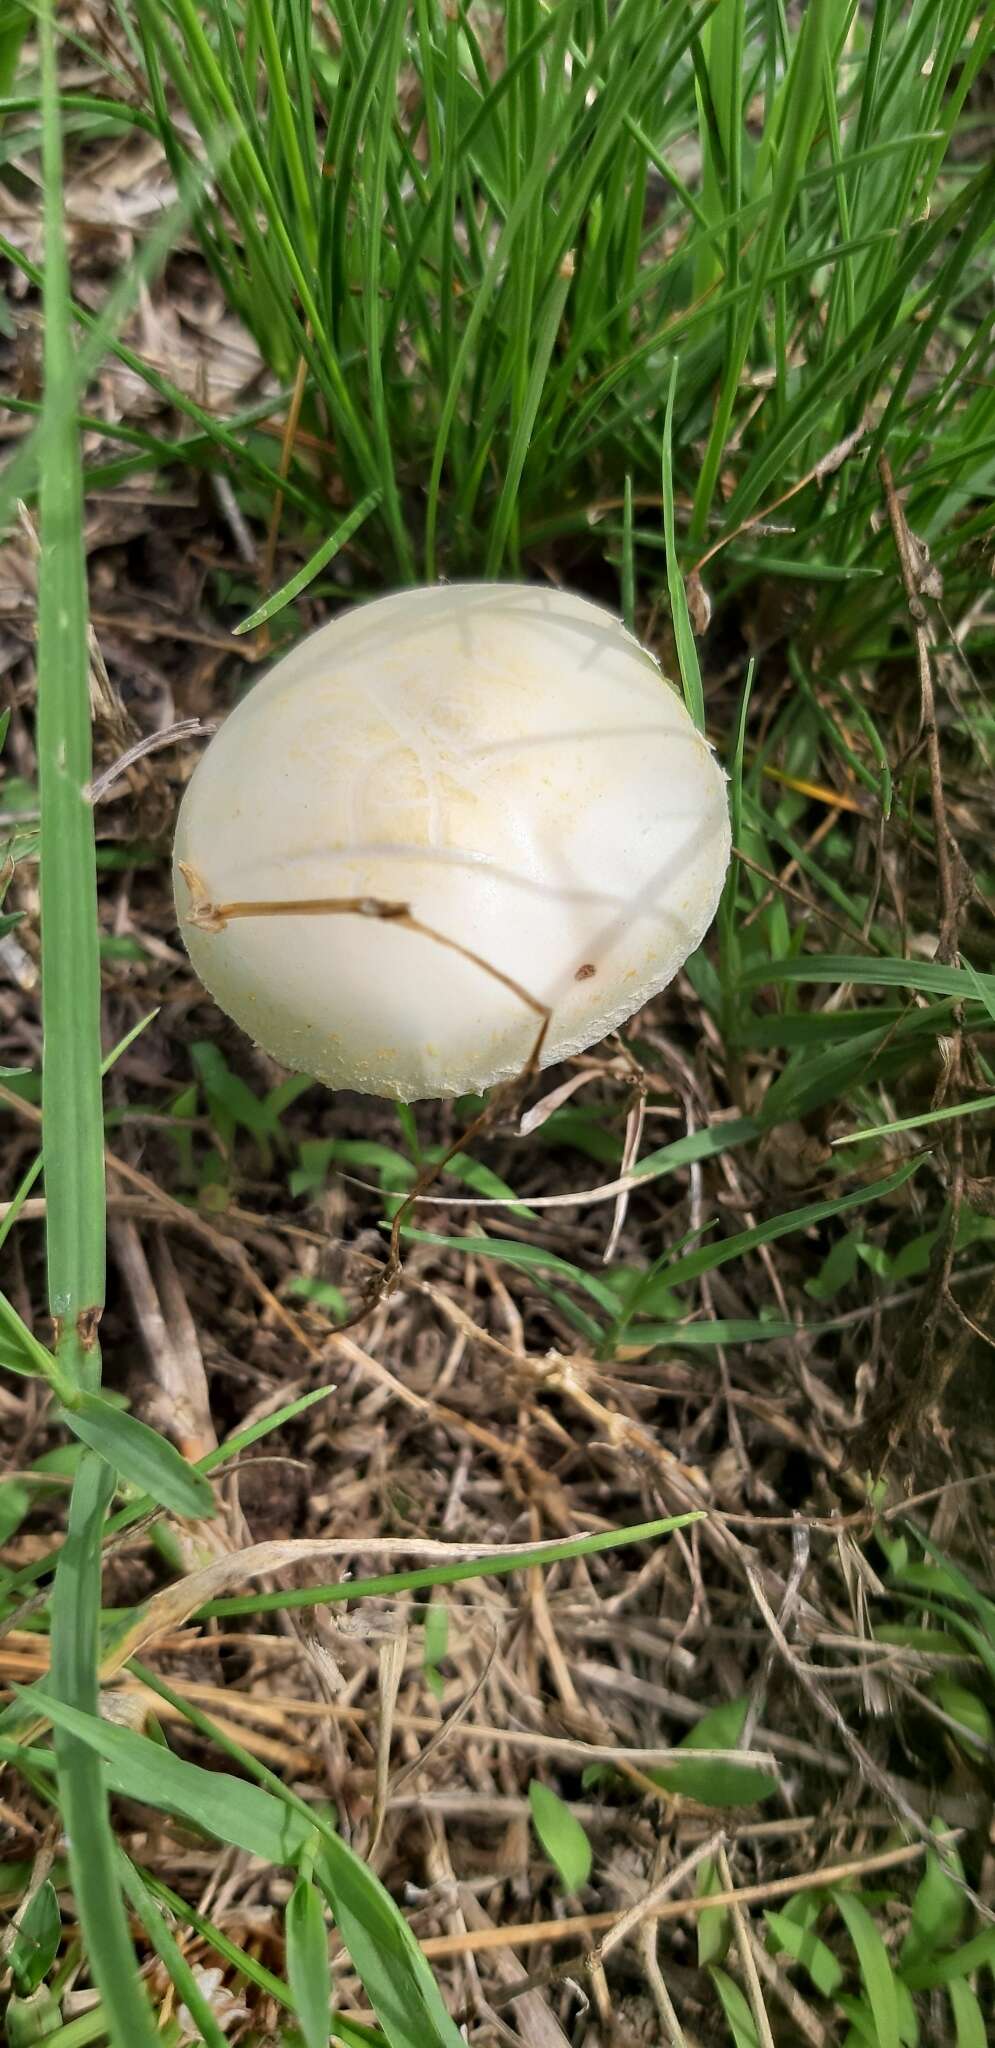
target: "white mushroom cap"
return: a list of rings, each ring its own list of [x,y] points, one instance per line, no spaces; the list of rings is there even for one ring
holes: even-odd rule
[[[543,1065],[590,1047],[666,986],[704,936],[718,905],[731,845],[725,777],[672,687],[615,617],[588,601],[543,587],[473,584],[407,590],[350,611],[308,637],[251,689],[207,747],[182,801],[175,841],[177,909],[195,970],[224,1010],[279,1062],[331,1084],[406,1100],[475,1092],[524,1068],[541,1021],[508,981],[550,1010]],[[192,921],[199,891],[211,904],[356,899],[398,903],[453,946],[370,914],[240,916],[213,930]]]

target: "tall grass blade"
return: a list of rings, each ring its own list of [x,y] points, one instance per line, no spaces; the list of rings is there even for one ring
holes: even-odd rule
[[[88,630],[80,460],[72,380],[69,289],[62,203],[62,154],[54,16],[50,0],[43,0],[38,20],[43,100],[45,381],[41,452],[38,674],[38,743],[41,819],[43,1102],[49,1304],[56,1331],[55,1354],[66,1375],[82,1389],[100,1381],[96,1331],[104,1290],[104,1190],[99,967],[93,810],[83,794],[91,768]],[[119,1888],[101,1763],[92,1750],[62,1731],[56,1745],[60,1799],[78,1910],[94,1983],[102,1994],[114,2048],[151,2048],[156,2034],[136,1969]],[[61,1698],[83,1712],[96,1712],[101,1534],[113,1480],[103,1459],[88,1453],[79,1469],[52,1602],[52,1688]]]

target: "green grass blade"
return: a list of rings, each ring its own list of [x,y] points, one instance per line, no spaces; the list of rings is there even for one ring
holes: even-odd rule
[[[989,2038],[984,2014],[976,1993],[963,1980],[953,1979],[947,1989],[954,2025],[954,2048],[985,2048]]]
[[[321,543],[304,565],[269,598],[233,629],[235,635],[242,635],[269,621],[305,590],[315,578],[352,538],[380,502],[383,493],[378,487],[361,500],[325,541]]]
[[[883,1940],[868,1909],[850,1893],[834,1887],[830,1894],[846,1925],[856,1952],[861,1976],[874,2020],[878,2048],[900,2048],[898,1996],[892,1962]]]
[[[55,1737],[59,1805],[68,1843],[74,1897],[86,1945],[88,1969],[105,2002],[109,2032],[115,2048],[155,2048],[158,2037],[138,1974],[120,1894],[115,1845],[108,1815],[108,1790],[100,1756],[69,1728],[61,1727]],[[73,1489],[67,1533],[59,1561],[52,1601],[50,1689],[69,1713],[78,1713],[84,1722],[97,1715],[101,1554],[100,1538],[113,1478],[103,1460],[89,1452],[82,1463]]]
[[[606,1531],[552,1545],[448,1565],[436,1565],[381,1576],[364,1581],[342,1582],[326,1586],[226,1598],[206,1603],[197,1617],[257,1613],[281,1608],[317,1604],[338,1604],[344,1600],[386,1597],[401,1591],[417,1591],[530,1568],[546,1567],[575,1558],[624,1547],[637,1542],[653,1541],[699,1519],[697,1514],[693,1513],[617,1530]]]
[[[995,1109],[995,1094],[946,1106],[939,1109],[865,1128],[834,1140],[834,1149],[905,1131],[926,1128],[936,1123],[966,1117]]]
[[[635,634],[635,591],[636,587],[633,515],[632,473],[628,470],[625,474],[622,541],[622,616],[624,625],[629,633]]]
[[[255,1764],[247,1752],[240,1752],[248,1766],[278,1789],[192,1764],[132,1729],[119,1727],[48,1698],[45,1706],[55,1726],[72,1734],[104,1762],[109,1784],[119,1793],[184,1818],[223,1841],[276,1865],[293,1865],[321,1834],[314,1873],[330,1902],[352,1958],[393,2048],[462,2048],[462,2037],[447,2013],[431,1971],[400,1912],[378,1879],[323,1821]]]
[[[704,536],[744,366],[766,286],[801,172],[805,165],[818,112],[819,84],[827,26],[828,0],[812,0],[802,15],[793,57],[784,88],[786,103],[784,124],[764,227],[755,257],[749,293],[736,322],[734,339],[729,352],[694,501],[692,532],[698,542]]]
[[[500,570],[517,506],[518,490],[543,392],[543,387],[554,350],[573,276],[573,260],[567,256],[550,293],[546,309],[538,323],[532,347],[532,360],[507,459],[504,481],[491,528],[485,571],[488,577],[496,577]]]
[[[677,552],[673,479],[672,437],[674,406],[678,373],[678,361],[676,356],[671,367],[664,427],[662,459],[662,482],[667,581],[675,639],[686,706],[699,731],[705,730],[705,709],[699,661],[688,609],[686,593]]]
[[[325,1835],[315,1862],[315,1876],[324,1891],[391,2048],[463,2048],[464,2037],[448,2013],[428,1963],[402,1915],[375,1876],[338,1836]]]
[[[900,987],[908,991],[954,997],[966,1002],[974,996],[985,1003],[995,997],[995,974],[979,974],[941,963],[889,957],[807,955],[803,957],[751,964],[743,970],[740,982],[742,988],[761,987],[768,984],[804,982],[852,985],[856,987]]]
[[[912,1159],[897,1171],[876,1183],[782,1214],[718,1242],[708,1242],[697,1249],[668,1263],[669,1255],[648,1271],[641,1283],[634,1289],[618,1326],[621,1332],[635,1314],[646,1291],[662,1279],[668,1287],[685,1284],[781,1237],[813,1226],[852,1209],[885,1198],[908,1180],[917,1169],[920,1162]]]
[[[215,1505],[210,1485],[173,1444],[125,1410],[119,1409],[95,1392],[82,1392],[64,1412],[64,1421],[78,1438],[103,1457],[112,1468],[131,1484],[177,1515],[196,1518],[213,1516]]]
[[[68,274],[62,199],[62,158],[54,18],[47,0],[38,16],[43,101],[45,385],[41,432],[38,745],[41,817],[43,1080],[43,1144],[46,1166],[48,1282],[57,1360],[72,1382],[93,1387],[100,1380],[96,1331],[104,1290],[104,1188],[99,966],[93,809],[83,794],[91,769],[88,625],[79,444],[75,422]],[[57,1743],[59,1796],[89,1968],[105,2003],[114,2048],[151,2048],[156,2035],[135,1964],[118,1884],[102,1769],[94,1753],[63,1732]],[[96,1712],[101,1534],[112,1482],[108,1467],[93,1454],[84,1458],[77,1478],[52,1603],[51,1685],[59,1697],[85,1712]]]
[[[202,2037],[204,2048],[230,2048],[196,1973],[183,1954],[167,1921],[134,1866],[122,1851],[118,1858],[123,1888],[152,1945],[166,1969],[179,1998],[186,2006]]]
[[[321,1896],[311,1881],[303,1875],[297,1882],[286,1908],[285,1921],[286,1952],[288,1976],[305,2048],[327,2048],[331,2022],[331,1977],[328,1954],[328,1934]]]
[[[72,366],[66,257],[61,211],[61,147],[57,111],[49,105],[45,127],[45,407],[40,428],[42,461],[39,512],[42,543],[38,627],[38,742],[41,826],[42,972],[44,1049],[43,1100],[50,1311],[56,1324],[56,1352],[74,1376],[95,1378],[91,1356],[104,1288],[104,1188],[99,969],[93,809],[83,793],[91,774],[88,626],[79,450],[70,385]],[[49,92],[54,91],[54,33],[47,8],[42,15],[44,74]]]

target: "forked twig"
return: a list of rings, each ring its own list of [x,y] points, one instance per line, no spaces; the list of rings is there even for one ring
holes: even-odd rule
[[[347,1322],[338,1326],[340,1334],[364,1319],[384,1296],[391,1292],[401,1272],[400,1239],[406,1221],[417,1201],[443,1172],[450,1159],[494,1123],[538,1069],[553,1012],[521,984],[482,955],[417,918],[407,902],[364,896],[213,902],[199,873],[187,863],[178,863],[191,895],[188,922],[201,931],[221,933],[232,920],[259,917],[349,915],[387,922],[450,950],[489,976],[516,997],[540,1020],[536,1037],[521,1072],[499,1086],[477,1116],[436,1159],[423,1167],[392,1219],[387,1262],[361,1309]]]

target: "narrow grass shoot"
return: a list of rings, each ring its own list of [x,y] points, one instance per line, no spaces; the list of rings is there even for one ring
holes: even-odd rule
[[[62,217],[62,159],[54,19],[47,3],[40,13],[45,188],[45,398],[41,424],[38,745],[41,808],[43,1069],[43,1137],[46,1177],[49,1304],[56,1331],[55,1358],[71,1386],[92,1392],[100,1380],[97,1326],[104,1295],[104,1205],[99,968],[93,813],[83,794],[90,777],[89,657],[80,453],[75,421],[67,266]],[[75,1893],[95,1984],[105,2000],[114,2048],[152,2048],[156,2030],[137,1971],[122,1905],[103,1772],[93,1751],[62,1729],[56,1744],[63,1821],[69,1841]],[[83,1459],[73,1491],[67,1540],[57,1570],[52,1603],[52,1689],[71,1711],[96,1713],[102,1523],[113,1484],[113,1471],[95,1451]]]

